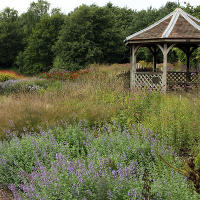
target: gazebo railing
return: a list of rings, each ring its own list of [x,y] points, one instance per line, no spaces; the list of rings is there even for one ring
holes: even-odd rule
[[[169,89],[173,89],[173,87],[182,87],[182,88],[195,86],[195,88],[196,86],[197,88],[200,83],[200,73],[198,72],[168,72],[167,77],[167,81],[168,87]]]
[[[161,89],[162,81],[162,73],[152,72],[136,72],[135,75],[135,88],[140,89],[140,88],[151,89],[159,90]]]
[[[175,82],[180,83],[180,82],[184,83],[188,82],[189,84],[189,82],[194,83],[199,83],[199,73],[197,72],[168,72],[167,77],[167,81],[170,82]]]
[[[167,75],[167,87],[168,89],[172,89],[175,87],[180,87],[184,88],[186,87],[195,86],[197,87],[200,83],[200,73],[198,72],[168,72]],[[136,72],[135,75],[135,88],[140,89],[138,88],[151,89],[160,90],[162,85],[162,72]]]

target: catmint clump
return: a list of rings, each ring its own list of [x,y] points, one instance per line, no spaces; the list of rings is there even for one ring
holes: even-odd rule
[[[116,122],[112,124],[105,124],[99,131],[98,137],[95,136],[94,129],[90,129],[81,122],[77,126],[73,126],[66,123],[62,122],[62,126],[58,126],[44,131],[40,126],[40,134],[24,134],[23,138],[14,137],[9,141],[5,141],[0,144],[0,184],[8,185],[16,199],[77,199],[86,199],[90,200],[99,199],[128,199],[132,200],[147,199],[176,199],[181,200],[188,196],[191,199],[198,199],[198,196],[189,189],[186,182],[182,176],[173,171],[158,158],[156,152],[162,150],[157,141],[157,137],[150,129],[146,129],[142,126],[136,130],[134,125],[132,128],[121,129]],[[162,155],[168,156],[170,152],[166,149]],[[24,132],[28,131],[24,127]]]

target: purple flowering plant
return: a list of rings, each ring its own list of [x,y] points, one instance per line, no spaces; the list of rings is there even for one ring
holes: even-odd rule
[[[4,82],[0,82],[0,94],[4,95],[20,93],[30,93],[37,92],[43,89],[44,90],[46,90],[51,83],[50,81],[42,79],[33,79],[29,80],[24,79],[21,79],[17,80],[8,80]]]
[[[141,126],[136,129],[134,125],[130,128],[121,128],[116,122],[112,124],[106,124],[97,130],[86,128],[88,127],[81,123],[77,126],[66,125],[44,130],[40,129],[40,134],[26,132],[21,138],[15,137],[8,141],[4,141],[0,143],[0,184],[8,187],[12,191],[13,195],[16,199],[93,199],[177,199],[182,199],[186,197],[190,197],[190,199],[197,199],[197,195],[192,193],[187,184],[182,176],[174,172],[172,177],[172,170],[159,160],[155,151],[160,151],[163,156],[168,156],[169,151],[160,147],[156,136],[152,131]]]

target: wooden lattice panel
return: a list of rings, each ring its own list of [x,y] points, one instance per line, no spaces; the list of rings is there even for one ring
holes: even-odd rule
[[[188,73],[184,72],[168,72],[167,75],[167,87],[170,91],[170,89],[181,88],[186,88],[192,86],[198,87],[199,84],[200,86],[200,73],[196,72],[192,72]],[[151,89],[160,90],[162,85],[162,73],[150,72],[136,72],[135,75],[135,83],[134,81],[135,88],[140,89]]]
[[[185,83],[186,81],[186,73],[184,72],[168,72],[167,75],[167,82],[170,83]]]
[[[139,89],[152,89],[159,90],[161,89],[162,79],[162,73],[148,72],[136,72],[135,75],[135,87]]]
[[[180,87],[185,88],[189,86],[189,87],[192,86],[198,86],[200,83],[200,74],[197,72],[188,72],[190,73],[184,72],[168,72],[167,79],[168,88],[171,89],[173,89],[175,87]]]
[[[193,72],[191,73],[190,74],[190,81],[191,83],[195,83],[199,84],[200,82],[200,74],[197,72]]]

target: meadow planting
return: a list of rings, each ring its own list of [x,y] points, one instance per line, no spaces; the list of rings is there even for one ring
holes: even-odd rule
[[[42,74],[34,78],[23,78],[12,80],[5,80],[0,83],[0,136],[1,140],[0,147],[0,184],[2,188],[10,190],[15,199],[64,199],[103,199],[135,199],[174,199],[178,200],[199,199],[200,189],[200,158],[199,154],[200,148],[199,136],[200,124],[200,100],[197,89],[187,93],[180,91],[163,94],[153,91],[130,91],[128,87],[128,81],[122,73],[126,74],[129,69],[129,64],[122,65],[101,66],[95,65],[91,66],[86,70],[81,70],[73,73],[66,71],[54,71]]]
[[[4,82],[8,80],[14,80],[23,78],[23,76],[18,74],[19,73],[13,72],[15,71],[5,70],[0,70],[0,82]]]

